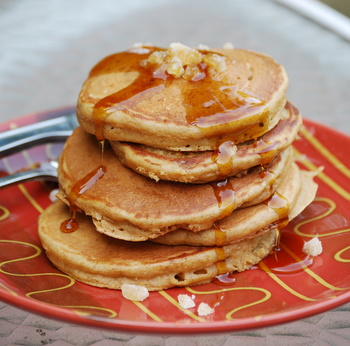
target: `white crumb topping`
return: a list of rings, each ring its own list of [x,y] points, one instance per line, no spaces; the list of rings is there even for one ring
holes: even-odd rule
[[[193,64],[195,65],[199,64],[202,60],[203,57],[201,53],[197,50],[184,45],[178,42],[174,42],[169,45],[168,50],[168,54],[170,58],[177,57],[181,61],[183,65],[189,65]]]
[[[224,44],[223,48],[226,49],[234,49],[234,45],[230,42],[228,42]]]
[[[57,201],[58,198],[57,197],[58,189],[55,189],[51,191],[49,195],[49,198],[51,202],[53,202]]]
[[[132,44],[131,48],[140,48],[146,46],[153,46],[153,43],[149,42],[134,42],[136,43]]]
[[[199,50],[210,50],[210,47],[208,45],[202,44],[200,43],[197,48]]]
[[[188,295],[184,294],[179,294],[177,298],[179,303],[182,308],[187,309],[194,307],[195,307],[195,303],[193,299]]]
[[[315,237],[309,241],[304,243],[302,251],[306,254],[313,256],[317,256],[321,254],[323,250],[322,244],[318,237]]]
[[[150,43],[146,43],[138,42],[136,43],[134,43],[129,49],[129,51],[138,54],[146,54],[150,52],[149,48],[146,47],[154,46]]]
[[[212,314],[215,310],[212,308],[207,304],[202,302],[198,307],[198,309],[197,311],[199,316],[204,316]]]
[[[149,293],[146,287],[137,285],[127,284],[122,284],[121,289],[123,297],[129,300],[136,301],[142,301],[146,299],[149,295]]]
[[[203,59],[205,63],[209,66],[213,67],[216,71],[216,72],[221,73],[227,70],[226,62],[226,58],[217,54],[213,53],[207,53],[209,54],[205,55]]]
[[[170,44],[167,50],[161,51],[156,50],[150,54],[148,58],[140,62],[141,67],[153,69],[156,72],[166,72],[176,78],[183,78],[190,81],[196,81],[203,78],[204,74],[202,65],[203,61],[208,67],[208,74],[212,79],[220,81],[227,72],[226,57],[215,53],[209,52],[209,47],[204,45],[200,45],[202,52],[197,49],[193,49],[178,42],[175,42]],[[146,49],[148,48],[136,45],[131,49],[140,53],[142,49]]]
[[[172,75],[176,78],[178,78],[182,76],[184,74],[185,70],[179,57],[174,56],[174,57],[171,58],[169,65],[167,69],[167,72]]]

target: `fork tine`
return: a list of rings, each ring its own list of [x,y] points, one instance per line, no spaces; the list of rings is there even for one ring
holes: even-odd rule
[[[43,180],[57,182],[57,162],[53,161],[41,163],[39,167],[34,169],[23,171],[13,174],[6,176],[0,178],[0,189],[16,184],[25,182],[30,181],[39,180]]]

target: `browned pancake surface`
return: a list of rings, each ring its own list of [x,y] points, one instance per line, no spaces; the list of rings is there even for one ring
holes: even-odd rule
[[[159,236],[160,232],[164,232],[181,227],[196,231],[208,228],[217,220],[228,215],[236,208],[259,203],[268,198],[274,191],[282,176],[293,160],[290,149],[284,152],[262,171],[260,167],[255,168],[247,175],[211,184],[185,184],[161,181],[157,182],[145,177],[122,165],[111,149],[106,148],[104,152],[103,163],[106,172],[104,176],[91,185],[89,189],[78,195],[75,204],[85,212],[98,220],[126,222],[150,232],[150,237]],[[63,196],[69,196],[73,190],[78,190],[83,187],[82,180],[101,165],[101,153],[96,139],[78,127],[67,141],[60,158],[58,173],[59,181]]]
[[[245,170],[257,165],[262,164],[267,165],[278,154],[285,149],[296,139],[299,130],[302,124],[302,117],[298,110],[291,104],[287,103],[284,116],[273,129],[261,137],[236,146],[230,141],[222,143],[218,149],[214,151],[200,151],[192,152],[170,151],[128,142],[122,142],[110,141],[112,148],[123,164],[131,168],[137,172],[156,180],[166,180],[190,183],[204,183],[219,180],[229,176],[233,176]]]
[[[60,231],[60,224],[66,219],[70,217],[69,209],[60,200],[42,212],[39,221],[39,236],[48,257],[56,267],[77,280],[96,286],[118,289],[125,283],[142,285],[151,290],[159,290],[172,287],[193,285],[207,282],[223,272],[242,271],[247,269],[258,262],[267,255],[275,243],[276,235],[273,230],[257,237],[240,243],[220,248],[213,247],[169,246],[151,243],[152,242],[131,243],[111,238],[96,232],[90,218],[81,214],[76,217],[80,227],[74,233],[64,233]]]
[[[142,50],[121,52],[105,58],[93,68],[79,95],[77,113],[79,122],[87,132],[110,140],[140,143],[160,148],[188,150],[204,150],[215,149],[224,140],[228,138],[238,143],[260,136],[274,127],[280,118],[280,113],[286,102],[285,95],[288,83],[288,78],[283,68],[271,58],[265,55],[245,50],[233,49],[213,50],[213,52],[226,57],[227,65],[227,72],[223,80],[217,81],[207,77],[195,82],[162,74],[158,79],[151,70],[139,66],[157,47],[149,47]]]

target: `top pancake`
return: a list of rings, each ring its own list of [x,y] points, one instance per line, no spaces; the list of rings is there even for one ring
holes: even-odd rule
[[[106,57],[93,68],[82,88],[78,99],[77,112],[78,119],[83,129],[101,139],[132,142],[170,150],[213,150],[228,138],[236,144],[258,137],[270,130],[277,124],[286,101],[285,95],[288,83],[287,76],[283,68],[271,58],[262,54],[238,49],[225,49],[199,52],[204,58],[214,53],[226,60],[226,70],[213,76],[210,74],[211,68],[203,61],[196,65],[201,72],[197,80],[188,80],[182,77],[177,78],[165,72],[166,62],[160,65],[144,64],[152,52],[165,51],[155,47],[144,47],[119,53]]]

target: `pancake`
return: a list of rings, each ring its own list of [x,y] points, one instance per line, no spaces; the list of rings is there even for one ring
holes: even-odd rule
[[[128,240],[139,241],[156,237],[178,228],[183,228],[195,231],[206,229],[212,226],[214,222],[229,215],[234,209],[260,203],[270,197],[293,162],[293,155],[290,147],[284,151],[273,160],[264,170],[260,167],[255,167],[247,175],[209,184],[186,184],[162,181],[156,182],[135,172],[121,164],[110,148],[105,148],[103,155],[103,165],[101,165],[101,154],[98,143],[94,137],[85,132],[78,127],[68,139],[60,156],[58,171],[58,177],[61,191],[60,196],[66,202],[74,200],[74,205],[93,217],[95,223],[99,230],[113,237],[120,237],[129,233]]]
[[[224,142],[216,151],[197,151],[191,152],[171,151],[128,142],[109,141],[114,151],[123,164],[139,173],[149,177],[155,180],[165,180],[189,183],[204,183],[218,180],[235,175],[254,166],[271,162],[274,157],[289,146],[295,140],[302,125],[302,117],[298,110],[292,104],[287,103],[282,118],[275,127],[260,138],[237,145],[233,145],[232,141]]]
[[[317,184],[313,182],[313,176],[310,172],[302,171],[294,164],[288,174],[278,187],[273,197],[263,203],[249,207],[235,210],[232,214],[225,218],[216,222],[212,228],[195,233],[185,230],[176,230],[152,240],[155,242],[168,245],[184,245],[220,246],[253,237],[272,227],[279,227],[280,223],[284,228],[295,217],[303,211],[314,199],[317,189]]]
[[[244,240],[238,243],[221,247],[169,246],[149,242],[133,243],[111,238],[96,232],[90,217],[80,214],[76,216],[79,226],[78,230],[72,233],[64,233],[60,231],[60,224],[70,216],[69,208],[59,200],[43,212],[40,217],[38,233],[43,246],[49,259],[56,267],[76,280],[95,286],[116,289],[120,289],[123,284],[132,284],[141,285],[152,291],[179,286],[197,285],[211,281],[215,276],[229,272],[246,270],[267,256],[276,243],[276,230],[274,229],[252,239]]]
[[[246,50],[226,49],[199,51],[174,43],[167,50],[155,47],[140,47],[106,57],[92,69],[79,94],[77,106],[77,118],[84,130],[102,140],[133,142],[164,149],[185,151],[214,150],[226,140],[231,140],[235,144],[259,137],[273,128],[278,122],[286,102],[287,76],[282,66],[268,56]],[[179,69],[184,69],[184,74],[178,77],[174,71],[175,63],[180,63]],[[154,58],[156,54],[163,56],[164,60]]]

